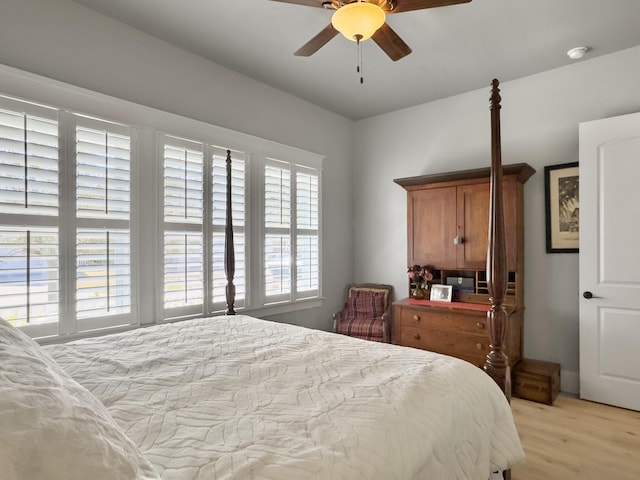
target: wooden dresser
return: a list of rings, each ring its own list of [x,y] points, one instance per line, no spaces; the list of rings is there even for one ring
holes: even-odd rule
[[[489,305],[457,302],[448,303],[442,302],[431,302],[427,300],[416,300],[408,298],[394,303],[394,322],[395,330],[394,343],[458,357],[481,367],[488,352],[490,341],[490,335],[486,315]],[[522,316],[511,314],[508,335],[505,344],[509,352],[510,366],[522,357]]]
[[[429,266],[434,273],[434,284],[454,284],[454,302],[441,302],[406,298],[394,304],[393,343],[423,349],[458,357],[481,367],[489,350],[490,332],[486,316],[489,304],[486,276],[486,257],[488,238],[489,184],[490,169],[480,169],[400,179],[394,181],[407,190],[407,236],[408,266],[417,265]],[[536,171],[527,164],[503,166],[503,194],[506,234],[508,279],[505,301],[509,314],[507,335],[505,348],[511,368],[522,358],[524,302],[524,231],[523,184]],[[409,296],[415,286],[408,282]],[[456,288],[459,283],[465,288]]]

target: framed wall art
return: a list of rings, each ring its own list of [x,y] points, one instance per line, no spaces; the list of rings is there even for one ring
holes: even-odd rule
[[[578,162],[574,162],[556,165],[545,166],[544,170],[545,176],[545,205],[546,227],[546,247],[547,253],[577,253],[579,248],[579,181]]]

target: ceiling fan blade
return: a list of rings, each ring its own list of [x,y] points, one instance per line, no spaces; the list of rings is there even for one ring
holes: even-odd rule
[[[468,3],[472,0],[396,0],[397,3],[393,10],[387,13],[398,13],[415,10],[426,9],[438,7],[447,6],[465,3]]]
[[[386,22],[381,28],[377,30],[373,36],[371,37],[378,46],[394,61],[396,61],[411,53],[411,49],[398,35]]]
[[[294,4],[306,6],[316,7],[323,8],[323,0],[271,0],[273,1],[277,1],[277,2]]]
[[[334,25],[330,24],[322,30],[293,54],[296,56],[303,56],[307,57],[312,55],[332,39],[339,33],[333,26]]]

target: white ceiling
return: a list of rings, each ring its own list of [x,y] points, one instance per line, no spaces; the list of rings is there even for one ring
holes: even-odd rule
[[[330,22],[332,11],[268,0],[74,0],[79,3],[140,30],[202,56],[228,68],[295,95],[321,107],[352,119],[360,119],[488,86],[493,78],[508,81],[572,63],[565,53],[571,48],[584,45],[591,49],[581,61],[640,44],[640,0],[473,0],[469,3],[389,15],[386,20],[412,49],[413,53],[396,62],[391,61],[371,40],[363,43],[363,62],[364,84],[360,84],[356,70],[356,44],[338,35],[311,57],[294,57],[293,53]]]

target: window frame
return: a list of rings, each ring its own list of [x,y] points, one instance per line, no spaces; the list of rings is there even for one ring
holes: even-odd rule
[[[136,244],[135,217],[136,213],[137,131],[135,127],[28,100],[23,100],[0,93],[0,107],[17,113],[57,120],[58,157],[57,182],[58,187],[57,202],[57,214],[51,215],[20,213],[0,213],[0,222],[3,226],[44,227],[56,229],[58,241],[58,321],[41,324],[31,324],[19,327],[26,333],[35,338],[73,336],[87,332],[117,327],[127,327],[137,324],[137,298],[135,258]],[[76,209],[77,199],[76,182],[77,171],[76,130],[78,126],[91,129],[111,129],[129,137],[129,183],[130,191],[128,220],[94,219],[78,217]],[[79,319],[76,300],[77,286],[77,250],[78,228],[88,229],[121,227],[127,222],[129,236],[130,302],[129,313],[109,315],[100,315]]]
[[[265,306],[260,294],[262,267],[255,262],[262,257],[262,242],[255,240],[262,238],[261,216],[250,212],[262,211],[262,185],[261,165],[267,157],[318,169],[320,184],[324,156],[251,135],[95,92],[9,67],[0,65],[0,78],[3,84],[0,95],[4,100],[29,104],[58,114],[60,123],[76,116],[128,126],[131,134],[131,197],[130,222],[131,289],[132,303],[129,323],[112,326],[108,324],[95,325],[96,330],[80,330],[76,322],[75,307],[75,241],[68,239],[75,236],[75,192],[59,202],[61,218],[56,219],[59,238],[59,321],[43,325],[27,325],[23,330],[44,344],[129,329],[163,322],[161,303],[162,281],[160,263],[161,207],[158,200],[161,196],[162,168],[158,164],[157,133],[170,132],[171,136],[189,139],[235,151],[245,152],[246,219],[245,223],[246,247],[246,303],[239,312],[259,316],[269,316],[322,306],[322,227],[319,225],[319,291],[316,297]],[[59,134],[59,191],[75,188],[75,163],[73,138],[68,127]],[[189,316],[208,315],[222,313],[215,304],[210,311]],[[319,192],[319,219],[321,224],[322,187]]]
[[[66,147],[65,151],[70,155],[66,174],[69,194],[65,206],[66,215],[61,216],[61,229],[65,232],[66,244],[61,241],[61,245],[65,245],[67,251],[66,268],[68,294],[65,309],[67,314],[59,319],[59,335],[73,335],[109,329],[133,326],[138,324],[137,306],[138,308],[137,257],[138,234],[136,218],[138,211],[137,196],[138,154],[138,129],[134,126],[81,113],[65,111],[64,115],[67,129],[65,133]],[[130,189],[129,220],[80,218],[77,214],[77,179],[76,134],[78,125],[97,130],[109,127],[120,135],[128,135],[130,142],[129,152],[130,156],[129,170],[130,174],[129,185]],[[77,237],[80,229],[119,229],[128,222],[129,239],[130,312],[111,315],[104,315],[79,319],[77,309]],[[73,240],[69,239],[73,231]]]
[[[254,290],[257,294],[257,304],[251,314],[256,315],[274,315],[321,306],[323,298],[322,293],[322,269],[323,262],[322,231],[322,166],[324,157],[302,150],[290,147],[277,150],[269,149],[259,156],[254,168],[259,170],[260,174],[254,174],[260,183],[258,188],[259,194],[257,205],[261,216],[254,225],[258,233],[257,238],[261,239],[260,245],[252,251],[257,256],[260,266],[259,275],[254,276]],[[287,297],[266,297],[264,287],[255,284],[255,282],[264,282],[264,271],[265,257],[264,242],[266,231],[264,223],[265,209],[265,179],[264,170],[266,164],[288,165],[290,171],[291,193],[291,215],[290,238],[292,251],[290,257],[291,290]],[[318,289],[316,295],[300,295],[296,294],[295,249],[297,227],[296,222],[296,171],[313,171],[317,174],[318,182]]]
[[[158,205],[160,206],[159,210],[158,225],[160,232],[157,264],[163,281],[158,284],[157,291],[159,298],[158,312],[161,320],[192,317],[205,315],[208,313],[206,307],[207,299],[206,295],[207,287],[207,251],[206,244],[207,232],[206,225],[209,211],[207,203],[208,191],[206,179],[208,164],[204,145],[198,142],[161,133],[157,133],[157,149],[159,153],[158,164],[161,172],[160,177]],[[166,273],[164,268],[165,262],[165,235],[169,232],[178,233],[180,227],[184,233],[199,233],[202,240],[202,276],[203,294],[201,303],[179,307],[167,308],[164,297],[165,289],[164,281]],[[187,150],[197,151],[201,155],[202,207],[202,216],[200,222],[166,222],[165,217],[164,205],[165,199],[164,187],[165,171],[164,163],[165,159],[165,149],[167,145],[177,148],[183,148]],[[168,226],[175,226],[175,228],[168,228]]]
[[[64,282],[64,258],[60,243],[60,238],[62,231],[60,217],[63,208],[61,201],[63,170],[65,166],[62,160],[61,147],[63,143],[60,113],[58,109],[35,102],[25,101],[0,94],[0,108],[17,114],[21,111],[24,116],[31,116],[57,122],[57,139],[58,143],[57,152],[58,189],[57,198],[57,211],[56,215],[31,214],[25,209],[24,213],[6,213],[0,212],[0,222],[3,226],[26,227],[56,229],[58,240],[58,294],[59,298],[58,305],[58,318],[62,315],[63,302],[66,292],[66,286]],[[43,336],[54,335],[57,331],[59,322],[50,322],[42,324],[29,324],[19,327],[31,336]]]
[[[321,197],[321,170],[316,168],[280,160],[275,158],[267,157],[263,163],[262,192],[262,219],[261,224],[263,232],[261,236],[262,246],[262,253],[259,258],[262,265],[261,277],[262,285],[261,292],[262,306],[266,307],[284,304],[292,304],[317,298],[320,294],[321,276],[321,217],[320,213]],[[283,170],[288,172],[289,190],[289,221],[287,225],[278,226],[266,226],[266,207],[266,169],[269,167]],[[266,239],[267,235],[279,235],[288,240],[289,248],[288,274],[290,279],[288,292],[277,294],[268,295],[266,290],[267,274],[267,265]],[[299,281],[298,268],[298,238],[305,233],[317,236],[318,248],[318,288],[300,292],[298,286]],[[318,185],[318,192],[317,201],[318,208],[317,229],[299,227],[298,208],[298,173],[303,173],[316,177]]]
[[[245,239],[245,282],[246,296],[244,300],[235,304],[236,311],[257,316],[280,314],[320,306],[322,301],[321,291],[322,279],[322,211],[322,156],[277,144],[274,149],[269,149],[269,155],[244,151],[244,171],[245,225],[239,228],[234,222],[234,235],[244,229]],[[267,164],[287,166],[292,180],[291,225],[288,230],[292,248],[290,259],[291,290],[288,294],[268,297],[264,288],[265,269],[264,254],[266,229],[264,224],[265,206],[265,180],[264,169]],[[298,230],[296,223],[296,172],[311,173],[317,177],[318,187],[318,227],[315,231],[318,238],[318,289],[301,293],[296,292],[295,245]],[[232,158],[243,154],[239,149],[225,148],[195,137],[186,138],[167,133],[157,132],[156,139],[157,164],[162,165],[165,141],[181,142],[185,145],[200,146],[203,152],[204,206],[204,237],[211,239],[214,229],[210,220],[212,213],[212,190],[211,175],[214,150],[231,150]],[[201,309],[191,308],[165,310],[162,297],[158,301],[158,311],[162,313],[160,321],[165,322],[181,319],[220,314],[226,310],[226,303],[214,302],[211,283],[213,278],[212,247],[204,242],[205,272],[205,293]],[[164,214],[161,206],[158,216],[159,236],[163,236]],[[163,185],[161,180],[157,199],[158,205],[162,206],[164,201]],[[157,258],[158,266],[163,265],[163,252],[160,248]],[[236,266],[236,278],[239,271]]]

